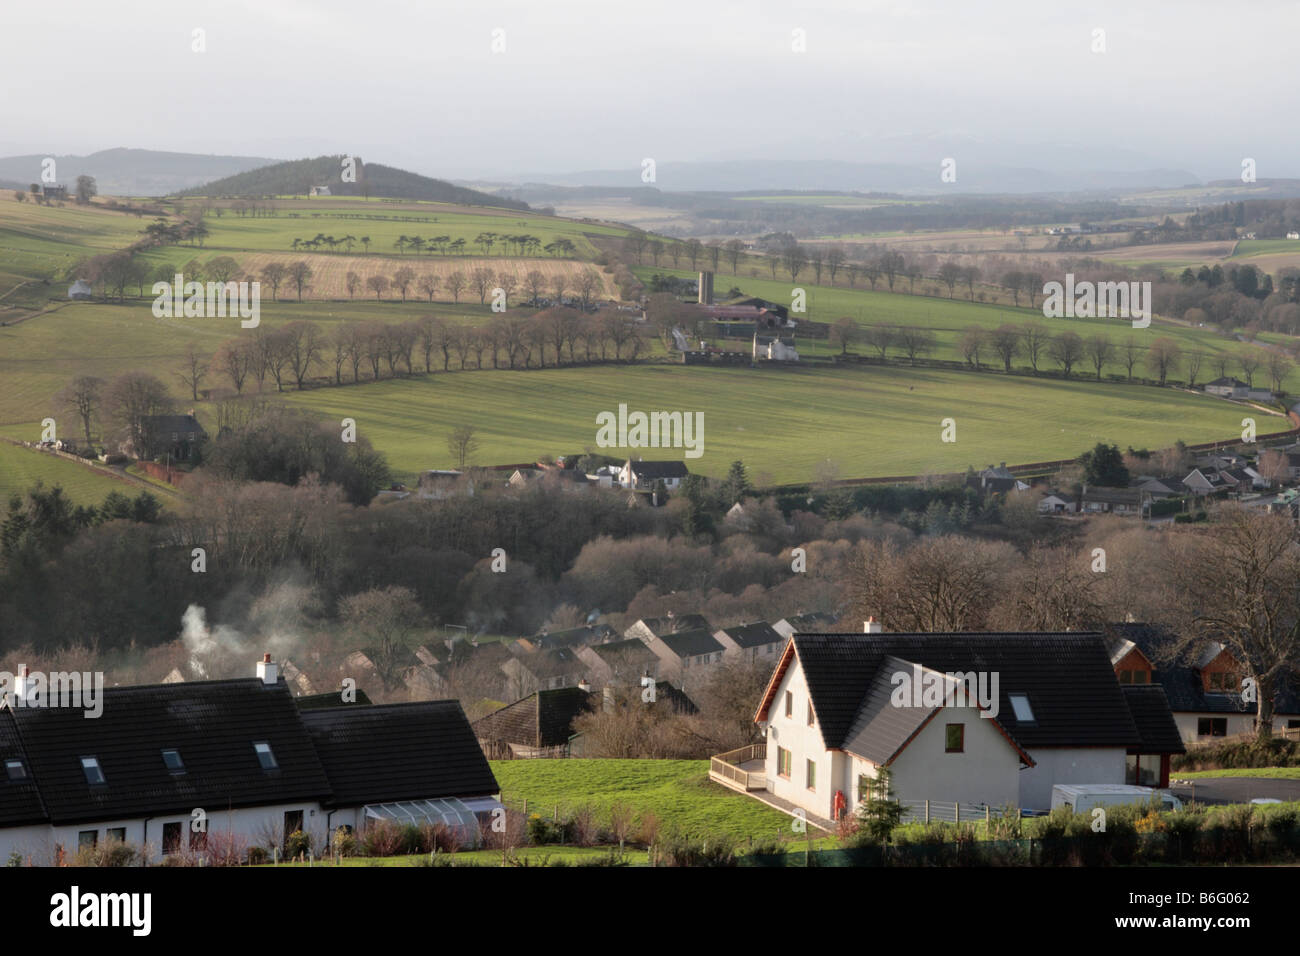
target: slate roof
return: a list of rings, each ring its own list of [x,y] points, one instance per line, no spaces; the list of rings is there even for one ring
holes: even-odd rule
[[[183,434],[189,433],[204,434],[203,428],[193,415],[185,414],[164,414],[145,416],[141,419],[143,427],[160,434],[173,432]]]
[[[13,715],[9,710],[4,709],[0,711],[0,826],[10,827],[43,822],[48,818],[29,764],[22,749]],[[6,762],[12,759],[22,760],[27,773],[26,780],[10,781],[5,769]]]
[[[913,674],[917,666],[914,662],[886,655],[870,683],[844,742],[844,749],[880,765],[888,765],[943,706],[895,706],[892,699],[894,690],[893,677],[895,673]],[[955,682],[937,673],[940,685],[951,691],[955,686]],[[1008,743],[1019,751],[1027,765],[1032,766],[1035,762],[1012,740]],[[937,674],[929,669],[922,668],[922,673]]]
[[[308,695],[302,695],[295,698],[294,702],[300,711],[343,706],[350,706],[354,704],[367,705],[373,703],[363,689],[357,688],[355,692],[355,700],[350,702],[344,702],[341,690]]]
[[[697,628],[664,635],[657,638],[679,658],[687,658],[722,652],[724,647],[715,640],[706,628]]]
[[[686,478],[690,473],[683,461],[658,461],[634,460],[629,462],[631,472],[639,479],[644,480],[679,478]]]
[[[688,614],[669,617],[641,618],[624,632],[625,637],[638,623],[650,630],[656,636],[662,637],[666,634],[688,630],[710,628],[707,621],[701,614]]]
[[[1120,686],[1140,735],[1140,743],[1134,749],[1144,754],[1185,753],[1185,748],[1164,690],[1159,684],[1131,684]]]
[[[797,654],[807,680],[825,748],[842,749],[873,680],[890,654],[942,672],[996,671],[999,676],[998,722],[1020,745],[1031,750],[1040,747],[1127,747],[1139,741],[1139,734],[1113,670],[1101,633],[861,634],[799,634],[791,638],[755,719],[765,720],[772,697],[792,654]],[[1027,694],[1035,719],[1032,723],[1017,721],[1009,695]]]
[[[328,804],[334,806],[359,806],[369,803],[444,797],[469,797],[496,794],[500,789],[458,701],[448,700],[385,705],[352,705],[347,707],[310,710],[301,715],[332,785],[333,795]]]
[[[565,744],[573,734],[572,723],[575,718],[591,708],[591,693],[575,687],[536,692],[480,718],[471,725],[478,738],[520,744],[532,747],[550,747]]]
[[[1131,641],[1153,664],[1152,682],[1162,686],[1172,711],[1178,713],[1256,713],[1257,703],[1242,701],[1241,695],[1206,692],[1200,668],[1184,660],[1170,660],[1168,649],[1175,639],[1174,635],[1156,626],[1140,622],[1111,624],[1106,627],[1111,648],[1124,641]],[[1284,683],[1274,699],[1274,713],[1284,715],[1300,715],[1300,690],[1293,679],[1289,686]]]
[[[560,647],[520,653],[515,658],[526,671],[534,677],[539,679],[568,676],[581,673],[586,666],[572,649],[565,647]]]
[[[155,814],[182,813],[188,816],[193,808],[219,809],[325,798],[331,786],[285,682],[267,686],[259,678],[104,688],[102,716],[88,719],[80,708],[16,708],[10,712],[51,823],[62,824]],[[93,786],[87,782],[80,758],[96,755],[106,782]],[[279,768],[263,771],[253,748],[253,741],[268,741]],[[186,773],[174,776],[164,764],[161,750],[178,749]]]
[[[641,641],[635,638],[631,638],[588,647],[590,651],[599,656],[609,667],[626,669],[631,668],[636,669],[658,661],[658,657]]]
[[[741,649],[748,649],[782,642],[786,640],[766,621],[761,621],[722,629]]]

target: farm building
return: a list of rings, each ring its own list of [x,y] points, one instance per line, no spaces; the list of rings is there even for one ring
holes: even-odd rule
[[[472,726],[483,752],[493,759],[569,755],[574,732],[572,725],[575,718],[593,709],[593,698],[589,687],[581,686],[534,692],[475,721]]]
[[[88,300],[93,298],[93,290],[89,283],[81,279],[76,279],[69,288],[68,293],[68,298],[74,300]]]
[[[756,361],[773,361],[796,362],[800,360],[793,336],[762,335],[755,331],[753,339],[753,345],[752,358]]]

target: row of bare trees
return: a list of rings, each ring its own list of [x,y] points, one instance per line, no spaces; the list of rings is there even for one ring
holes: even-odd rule
[[[211,372],[224,378],[238,395],[255,383],[259,392],[271,381],[279,392],[291,384],[301,390],[315,370],[324,370],[335,384],[442,370],[492,368],[527,368],[583,362],[636,360],[646,346],[638,324],[623,314],[611,312],[589,315],[564,307],[552,307],[534,315],[504,314],[483,326],[463,325],[431,315],[406,323],[344,322],[329,330],[304,319],[270,330],[261,327],[250,335],[230,339],[222,345],[209,365],[193,347],[189,350],[180,377],[197,400],[200,385]]]

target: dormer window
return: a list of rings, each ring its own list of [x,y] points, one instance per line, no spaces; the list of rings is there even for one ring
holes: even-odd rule
[[[106,784],[106,779],[100,765],[97,757],[93,756],[81,757],[81,764],[86,777],[87,783],[93,786]]]
[[[260,741],[253,744],[254,750],[260,765],[263,770],[274,770],[279,768],[276,759],[268,742],[264,741]]]
[[[1016,720],[1020,723],[1031,723],[1035,722],[1035,718],[1027,696],[1023,694],[1010,694],[1009,698]]]
[[[174,749],[164,749],[162,752],[162,759],[168,771],[174,775],[181,775],[185,773],[186,769],[178,751]]]

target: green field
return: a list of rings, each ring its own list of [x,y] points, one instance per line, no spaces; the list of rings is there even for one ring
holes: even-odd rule
[[[110,492],[117,491],[134,497],[140,491],[130,483],[104,474],[91,467],[83,466],[54,455],[0,441],[0,502],[6,503],[12,494],[22,494],[40,481],[46,487],[61,486],[69,499],[79,505],[99,505]]]
[[[545,454],[575,454],[587,448],[617,456],[630,451],[596,447],[596,415],[625,403],[630,410],[704,412],[704,456],[686,461],[692,471],[721,477],[732,460],[744,459],[752,475],[776,483],[806,482],[828,457],[838,464],[841,476],[880,476],[962,471],[997,461],[1026,462],[1074,457],[1099,441],[1152,448],[1230,438],[1241,431],[1242,409],[1220,400],[1168,389],[897,367],[751,369],[655,365],[523,371],[472,371],[288,394],[287,400],[331,419],[356,418],[359,432],[384,451],[401,477],[451,465],[445,442],[452,429],[465,423],[477,427],[482,445],[475,462],[485,464],[531,460]],[[956,419],[957,441],[948,445],[939,439],[942,419]],[[1262,418],[1259,433],[1285,429],[1284,419]],[[643,457],[682,458],[682,451],[643,449]]]
[[[1238,242],[1234,253],[1230,258],[1247,258],[1253,256],[1281,253],[1300,253],[1300,240],[1275,239],[1253,240],[1244,239]]]
[[[964,360],[958,346],[965,330],[975,324],[989,331],[1003,324],[1021,325],[1037,320],[1050,332],[1071,330],[1085,339],[1097,334],[1106,335],[1117,346],[1131,336],[1141,345],[1166,337],[1175,341],[1184,352],[1240,354],[1247,346],[1208,330],[1154,320],[1147,329],[1133,329],[1129,320],[1110,318],[1044,318],[1042,310],[968,301],[963,286],[957,286],[955,298],[936,296],[919,295],[922,289],[936,283],[932,280],[918,279],[916,295],[902,294],[911,286],[905,277],[895,278],[900,294],[887,293],[883,277],[872,292],[860,278],[858,288],[814,284],[811,270],[806,269],[797,282],[772,280],[767,270],[757,278],[743,273],[735,277],[724,270],[715,277],[715,295],[720,301],[734,284],[745,294],[788,305],[792,302],[792,289],[801,288],[806,292],[807,319],[827,324],[844,315],[853,318],[860,327],[877,324],[926,328],[934,331],[936,348],[928,357],[952,361]],[[697,274],[689,271],[643,266],[633,270],[646,286],[656,273],[691,279]],[[824,355],[839,351],[825,343],[799,337],[796,329],[796,342],[802,354]],[[1300,368],[1287,377],[1288,391],[1300,391]],[[1118,356],[1103,370],[1105,374],[1118,374],[1124,371]],[[997,357],[989,350],[980,356],[982,364],[997,364]],[[859,342],[852,349],[860,354],[874,354],[870,346]],[[1056,366],[1044,355],[1039,368],[1051,369]],[[1022,354],[1014,364],[1027,368],[1028,360]],[[1206,363],[1199,382],[1215,376],[1205,376]],[[1290,347],[1296,339],[1282,336]],[[898,359],[898,348],[893,348],[892,357]],[[1143,365],[1134,370],[1141,376]]]
[[[373,254],[396,255],[395,241],[401,236],[447,236],[466,240],[465,255],[484,255],[484,249],[474,243],[480,233],[515,234],[527,233],[536,236],[545,245],[560,237],[573,240],[580,258],[590,259],[596,252],[587,235],[622,236],[626,229],[514,211],[468,212],[462,207],[449,204],[404,202],[398,210],[385,203],[306,199],[279,205],[279,214],[274,217],[237,216],[231,212],[204,218],[210,232],[201,251],[290,252],[294,238],[310,240],[320,232],[337,238],[370,236],[369,252]],[[433,253],[408,251],[403,254],[410,259],[427,258]],[[353,244],[352,255],[366,252],[359,240]],[[505,252],[498,243],[489,254],[499,256]]]
[[[518,809],[526,798],[530,813],[536,810],[549,818],[557,805],[561,815],[587,804],[602,818],[614,804],[624,804],[640,817],[652,812],[658,819],[661,831],[670,829],[703,838],[720,835],[739,840],[791,835],[791,818],[757,801],[709,781],[707,760],[650,760],[570,759],[494,761],[490,764],[501,789],[501,798],[507,805]]]

